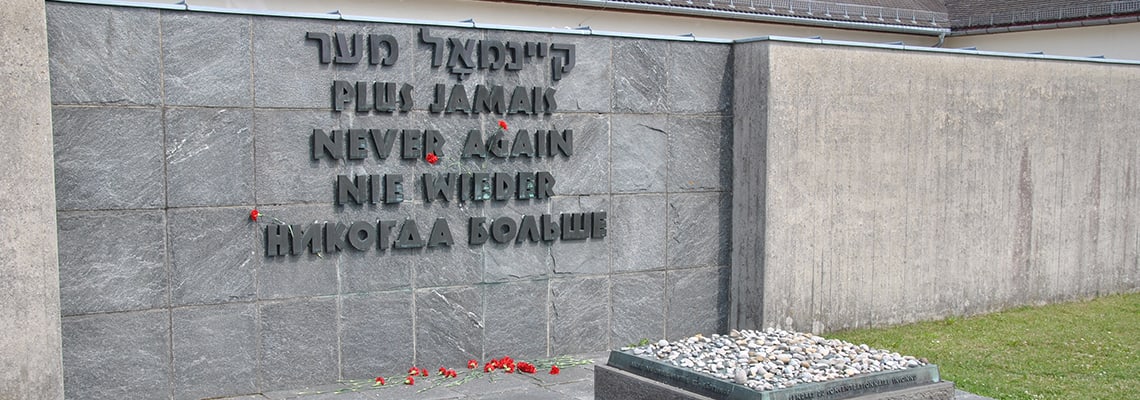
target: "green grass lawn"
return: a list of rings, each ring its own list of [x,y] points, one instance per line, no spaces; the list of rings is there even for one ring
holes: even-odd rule
[[[1026,307],[988,315],[914,324],[890,328],[868,329],[830,333],[825,336],[926,358],[940,367],[942,379],[955,382],[959,389],[998,399],[1140,399],[1140,293],[1105,297],[1090,301],[1037,307]]]

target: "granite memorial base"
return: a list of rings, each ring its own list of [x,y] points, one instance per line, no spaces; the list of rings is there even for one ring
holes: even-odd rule
[[[596,365],[595,370],[595,399],[600,400],[822,400],[950,400],[954,398],[954,386],[952,382],[940,380],[937,366],[929,365],[901,370],[887,371],[766,391],[756,391],[747,387],[658,361],[632,355],[624,352],[613,351],[606,365]]]

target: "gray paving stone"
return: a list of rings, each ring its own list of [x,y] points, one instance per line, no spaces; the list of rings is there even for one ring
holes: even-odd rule
[[[559,110],[566,113],[583,112],[601,112],[606,113],[611,111],[614,88],[613,80],[612,45],[613,39],[596,36],[585,37],[574,35],[552,35],[552,43],[572,44],[576,46],[576,60],[572,71],[563,75],[562,79],[553,83],[557,91]],[[550,71],[549,56],[545,66],[535,66]]]
[[[610,239],[608,235],[604,238],[598,239],[592,237],[584,240],[569,240],[561,239],[552,246],[551,251],[553,259],[553,271],[555,276],[571,274],[605,274],[610,272]],[[555,198],[552,203],[553,216],[563,213],[572,213],[607,212],[607,228],[610,212],[610,206],[609,195],[596,195],[594,196],[572,196]]]
[[[713,192],[704,193],[669,194],[668,214],[669,232],[668,267],[705,266],[727,265],[730,244],[731,224],[730,218],[731,206],[728,194]]]
[[[559,384],[545,386],[546,389],[559,393],[569,398],[579,400],[594,400],[594,386],[592,380],[581,381]]]
[[[252,300],[257,296],[254,275],[263,257],[256,248],[257,223],[249,220],[249,208],[192,208],[188,209],[173,209],[168,212],[169,228],[168,226],[171,279],[171,303],[176,306],[192,304],[210,304]]]
[[[679,116],[668,118],[669,143],[668,148],[668,166],[669,174],[668,187],[670,192],[687,191],[722,191],[731,189],[732,173],[732,132],[731,119],[726,117],[708,116]]]
[[[413,365],[414,349],[407,339],[413,337],[412,291],[397,291],[343,296],[342,300],[340,320],[340,347],[342,374],[345,379],[372,379],[376,377],[406,371],[409,365]]]
[[[52,100],[53,104],[100,104],[149,105],[160,104],[160,58],[159,11],[151,9],[112,7],[57,3],[46,4]]]
[[[147,108],[126,108],[88,107],[78,108],[53,106],[53,130],[57,210],[158,208],[165,205],[162,126],[160,110]]]
[[[483,313],[483,296],[481,289],[472,287],[455,287],[417,290],[415,294],[416,298],[416,362],[420,365],[465,365],[468,359],[483,359],[484,322]]]
[[[266,253],[266,228],[274,222],[273,217],[288,225],[299,225],[292,230],[299,235],[313,223],[322,224],[331,221],[336,222],[333,205],[316,205],[284,206],[266,206],[258,209],[264,215],[257,225],[256,257],[261,259],[257,272],[258,299],[278,299],[337,294],[338,280],[337,262],[345,253],[340,252],[331,254],[322,249],[319,254],[314,254],[308,249],[304,249],[304,254],[268,257]],[[390,272],[399,278],[399,270]],[[313,229],[322,229],[322,225],[319,225]]]
[[[220,106],[251,106],[253,102],[251,87],[251,17],[240,15],[164,12],[161,19],[163,35],[163,71],[165,103],[169,105]]]
[[[605,277],[588,277],[584,278],[555,279],[551,281],[550,331],[551,351],[553,355],[572,354],[603,350],[609,347],[610,295],[609,279]]]
[[[61,314],[65,316],[92,313],[148,309],[167,306],[167,272],[165,262],[164,217],[162,211],[97,211],[93,212],[62,212],[58,214],[60,297]]]
[[[319,32],[331,35],[335,32],[333,21],[308,19],[261,17],[252,17],[254,72],[255,105],[259,107],[280,107],[331,109],[331,90],[335,75],[332,64],[321,64],[318,40],[306,40],[306,32]]]
[[[668,133],[671,126],[659,116],[649,115],[613,114],[611,118],[613,191],[623,193],[652,192],[665,192],[669,158],[661,156],[668,153]]]
[[[668,297],[668,307],[666,329],[666,337],[675,339],[687,337],[699,333],[707,335],[726,332],[727,328],[729,271],[727,267],[709,267],[668,271],[666,293]]]
[[[665,194],[647,194],[645,195],[615,195],[612,199],[612,211],[609,215],[609,235],[605,240],[610,241],[613,272],[617,272],[664,269],[666,265],[666,212],[667,206]]]
[[[614,81],[614,112],[659,113],[665,112],[669,101],[667,92],[668,82],[669,48],[670,42],[659,40],[623,39],[615,39],[613,47]]]
[[[170,369],[170,323],[168,310],[103,314],[62,318],[62,334],[64,382],[67,398],[100,400],[105,399],[146,399],[169,398],[171,394]]]
[[[733,87],[731,45],[712,45],[704,43],[680,42],[670,42],[668,65],[668,108],[671,113],[729,113]]]
[[[198,399],[252,393],[257,391],[257,334],[256,311],[252,303],[183,308],[172,310],[173,368],[175,399]]]
[[[252,111],[237,109],[186,109],[170,108],[165,113],[165,144],[167,180],[167,202],[170,207],[197,206],[218,206],[248,204],[254,202],[254,171],[252,121]]]
[[[665,272],[645,272],[631,274],[615,275],[611,278],[612,318],[610,324],[611,348],[625,346],[643,339],[655,340],[664,337],[665,289]]]
[[[548,300],[548,281],[544,280],[490,284],[483,287],[486,309],[484,314],[485,330],[484,348],[486,357],[495,358],[506,356],[522,360],[543,358],[548,355],[547,308]]]
[[[255,110],[253,134],[255,139],[256,187],[256,199],[259,204],[283,204],[301,202],[335,203],[337,175],[344,169],[344,161],[325,158],[315,161],[312,156],[312,135],[314,129],[320,129],[326,134],[338,129],[346,128],[347,119],[332,111],[270,110]]]
[[[259,304],[259,325],[261,336],[261,345],[258,360],[259,383],[262,390],[270,390],[333,382],[338,378],[336,300],[331,298],[310,298],[291,301]]]

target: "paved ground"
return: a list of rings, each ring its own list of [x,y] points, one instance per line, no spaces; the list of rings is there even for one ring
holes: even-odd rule
[[[286,399],[317,400],[395,399],[424,400],[462,399],[466,400],[485,399],[511,400],[516,399],[593,400],[593,365],[564,367],[558,375],[550,375],[543,371],[533,375],[520,373],[506,374],[499,371],[494,374],[494,382],[485,377],[455,386],[442,385],[431,388],[431,377],[427,381],[419,380],[413,387],[398,383],[375,389],[365,384],[365,391],[334,393],[339,390],[351,389],[351,385],[342,384],[274,392],[257,395],[226,398],[226,400],[282,400]],[[954,400],[993,400],[958,390]],[[579,356],[604,365],[608,353]],[[452,379],[443,382],[456,382]]]

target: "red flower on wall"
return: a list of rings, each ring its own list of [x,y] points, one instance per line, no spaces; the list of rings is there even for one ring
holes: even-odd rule
[[[253,209],[250,213],[250,219],[253,221],[257,221],[260,215],[259,211],[257,209]]]
[[[504,121],[506,120],[499,120],[498,123],[499,127],[503,130],[508,130],[508,124]]]
[[[552,365],[551,369],[549,373],[549,374],[554,375],[555,375],[559,374],[560,370],[560,368],[556,365]]]
[[[433,153],[428,153],[425,157],[425,159],[428,163],[433,165],[437,163],[439,159],[437,155]]]

